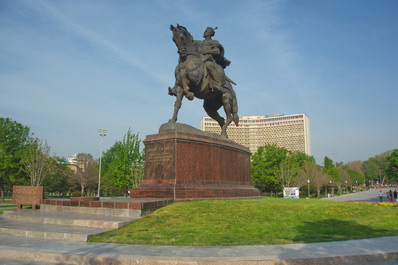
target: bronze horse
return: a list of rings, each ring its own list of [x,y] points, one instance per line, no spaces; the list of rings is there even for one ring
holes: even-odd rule
[[[231,82],[227,77],[224,86],[230,88],[223,91],[217,90],[213,90],[209,88],[209,78],[204,63],[200,58],[197,45],[193,38],[186,28],[177,24],[177,28],[171,25],[170,29],[173,33],[173,40],[178,48],[179,58],[179,63],[175,70],[175,84],[173,88],[169,88],[169,94],[176,96],[173,118],[169,122],[176,122],[178,112],[182,104],[183,95],[192,101],[196,97],[204,100],[203,106],[207,114],[218,122],[221,128],[221,136],[227,137],[226,127],[233,121],[238,127],[239,119],[237,112],[237,104],[236,97],[232,88]],[[223,105],[226,116],[226,119],[222,118],[217,111]]]

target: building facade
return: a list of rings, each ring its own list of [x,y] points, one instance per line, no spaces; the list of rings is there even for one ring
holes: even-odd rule
[[[241,116],[238,127],[231,123],[227,128],[228,137],[236,142],[249,148],[252,153],[256,152],[259,147],[268,144],[275,144],[279,147],[284,147],[290,151],[301,151],[308,155],[311,155],[310,133],[310,122],[308,117],[304,114],[293,114],[289,115],[250,116]],[[200,126],[200,130],[220,134],[221,129],[216,121],[209,117],[205,117],[201,119]]]

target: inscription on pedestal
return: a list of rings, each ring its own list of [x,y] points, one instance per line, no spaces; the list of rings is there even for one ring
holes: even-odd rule
[[[145,177],[153,180],[174,179],[175,175],[174,172],[175,150],[175,144],[169,141],[167,142],[157,142],[147,143],[145,147],[146,148],[145,165]]]
[[[153,146],[148,146],[146,149],[146,156],[145,158],[148,163],[170,163],[173,161],[174,155],[174,148],[173,146],[155,145],[151,145]]]

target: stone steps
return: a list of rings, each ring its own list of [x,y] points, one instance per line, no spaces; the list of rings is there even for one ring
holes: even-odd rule
[[[117,198],[112,200],[91,201],[57,200],[44,200],[40,206],[40,210],[25,210],[5,211],[0,217],[0,234],[7,235],[30,238],[75,241],[85,241],[94,236],[99,235],[112,230],[120,228],[163,206],[173,203],[173,200],[165,199],[141,199]]]
[[[3,217],[9,219],[22,222],[27,222],[47,224],[56,225],[77,226],[84,227],[103,228],[110,229],[117,229],[122,227],[138,219],[138,218],[117,217],[109,216],[92,215],[77,213],[73,213],[50,211],[39,211],[24,210],[20,211],[6,211],[3,213]]]
[[[140,218],[142,210],[97,208],[79,207],[56,206],[50,205],[41,205],[41,210],[25,210],[5,211],[0,217],[0,234],[5,234],[15,236],[61,240],[78,241],[85,241],[94,236],[99,235],[112,230],[120,228]]]
[[[108,217],[118,217],[133,218],[138,219],[142,216],[146,215],[146,212],[140,209],[135,210],[133,209],[108,208],[98,207],[99,208],[93,207],[79,207],[65,206],[49,205],[41,204],[40,208],[40,212],[64,213],[68,214],[79,215],[86,215]]]
[[[62,240],[79,241],[86,241],[90,238],[94,236],[102,234],[109,231],[114,230],[107,228],[102,228],[84,227],[78,226],[60,225],[48,224],[29,222],[17,221],[0,216],[0,234],[4,234],[16,236],[39,238],[50,239]]]

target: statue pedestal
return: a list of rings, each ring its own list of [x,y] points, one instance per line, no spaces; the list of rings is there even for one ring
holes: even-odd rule
[[[175,123],[162,125],[157,135],[148,135],[144,141],[145,147],[145,176],[142,185],[130,191],[130,197],[149,197],[183,199],[225,197],[239,197],[260,196],[259,191],[251,184],[250,169],[250,154],[249,149],[230,140],[221,138],[217,135],[205,133],[187,125]]]

